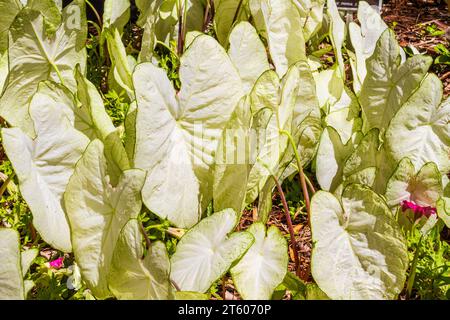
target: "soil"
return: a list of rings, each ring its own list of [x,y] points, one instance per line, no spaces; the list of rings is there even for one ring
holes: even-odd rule
[[[406,47],[411,44],[422,53],[425,53],[435,58],[439,55],[435,50],[436,46],[441,44],[449,48],[450,42],[450,20],[449,9],[446,3],[439,3],[435,2],[430,4],[420,1],[410,1],[399,0],[386,3],[383,7],[382,12],[382,16],[385,21],[396,33],[401,47]],[[444,86],[444,93],[446,97],[450,95],[450,65],[442,65],[434,64],[431,71],[437,74],[443,82]],[[445,33],[437,37],[432,35],[426,31],[427,26],[431,27],[434,25]]]

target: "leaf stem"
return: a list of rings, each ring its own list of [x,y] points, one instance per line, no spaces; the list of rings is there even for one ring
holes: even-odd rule
[[[294,260],[297,277],[300,273],[299,266],[300,268],[299,253],[300,252],[295,239],[295,235],[292,222],[290,215],[289,208],[287,204],[285,196],[281,186],[278,179],[273,174],[271,175],[275,183],[281,198],[281,199],[284,209],[289,232],[290,235],[292,248],[294,252]]]
[[[90,8],[91,8],[95,15],[99,23],[99,25],[101,28],[102,30],[103,26],[103,23],[101,18],[98,12],[95,7],[89,0],[85,0],[85,4],[86,2]]]
[[[240,1],[237,7],[235,14],[234,14],[231,26],[233,26],[240,14],[242,6],[243,0],[240,0]]]
[[[140,224],[140,230],[145,239],[146,245],[148,250],[151,246],[151,242],[150,239],[149,239],[144,227],[141,221]]]
[[[420,245],[423,238],[423,234],[419,240],[416,246],[416,249],[411,267],[410,273],[408,279],[406,289],[406,296],[408,300],[411,296],[412,291],[415,280],[416,272],[420,249]]]
[[[308,191],[307,186],[305,175],[303,169],[297,147],[290,133],[285,130],[281,130],[280,133],[286,135],[293,149],[297,163],[299,173],[300,177],[300,186],[302,190],[305,201],[306,209],[307,207],[308,224],[310,227],[310,199]],[[308,178],[310,189],[311,187],[314,191],[314,188]]]

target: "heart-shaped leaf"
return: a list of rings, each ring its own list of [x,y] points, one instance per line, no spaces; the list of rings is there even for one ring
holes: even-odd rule
[[[238,217],[232,209],[226,209],[202,220],[185,234],[181,239],[177,246],[175,254],[171,258],[171,278],[178,286],[183,291],[194,291],[203,293],[231,267],[232,263],[236,261],[242,257],[254,241],[254,237],[248,232],[240,232],[230,233],[235,227],[238,221]]]
[[[231,270],[232,277],[237,289],[242,297],[247,300],[269,300],[274,290],[283,280],[287,271],[288,260],[288,250],[287,243],[283,236],[276,226],[271,226],[267,231],[263,223],[255,223],[246,230],[254,236],[255,241],[248,251],[236,265]]]
[[[312,237],[315,244],[312,253],[312,274],[319,287],[332,299],[395,299],[403,288],[405,280],[405,275],[409,264],[406,244],[399,226],[383,199],[367,187],[355,184],[345,187],[342,197],[342,205],[334,195],[324,191],[319,191],[313,196],[311,204],[311,217]]]

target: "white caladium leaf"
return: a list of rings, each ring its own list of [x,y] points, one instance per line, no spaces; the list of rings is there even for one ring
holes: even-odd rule
[[[305,42],[303,32],[299,32],[302,28],[300,14],[296,7],[291,1],[279,0],[250,0],[250,6],[251,12],[255,20],[257,29],[266,39],[268,44],[270,55],[275,66],[276,72],[280,78],[284,76],[290,66],[306,57],[305,50]]]
[[[107,173],[107,162],[104,152],[104,147],[100,140],[94,140],[89,145],[81,158],[78,162],[64,194],[64,202],[70,224],[74,255],[84,280],[95,296],[99,298],[105,298],[111,296],[108,286],[108,276],[111,269],[111,263],[115,246],[121,230],[130,219],[136,218],[141,209],[142,203],[140,194],[145,178],[145,173],[139,169],[128,170],[123,173],[115,188],[110,183],[110,179]]]
[[[353,79],[355,92],[359,93],[367,73],[366,65],[366,61],[373,53],[378,40],[382,34],[388,27],[376,10],[365,1],[360,1],[358,8],[358,21],[361,23],[361,27],[352,21],[349,25],[349,34],[352,46],[355,54],[355,58],[352,64]]]
[[[44,19],[44,23],[45,29],[47,36],[52,37],[55,33],[57,29],[60,25],[62,20],[61,13],[62,7],[54,0],[28,0],[26,6],[31,9],[38,11],[43,15]]]
[[[345,162],[343,172],[346,183],[350,182],[368,185],[373,188],[374,191],[380,194],[384,194],[386,190],[386,186],[389,179],[395,169],[397,164],[386,150],[386,145],[381,143],[379,136],[380,135],[379,130],[374,128],[367,133],[358,144],[358,145]]]
[[[437,213],[439,218],[442,219],[445,224],[449,229],[450,227],[450,198],[444,197],[443,197],[437,201]]]
[[[252,164],[252,150],[245,145],[251,143],[252,136],[251,125],[252,117],[250,109],[250,99],[246,96],[241,99],[236,108],[222,135],[216,155],[214,170],[213,201],[215,211],[218,212],[227,208],[231,208],[240,213],[245,205],[245,196],[247,187],[248,179]]]
[[[76,119],[75,125],[77,129],[81,131],[92,140],[97,138],[103,141],[115,130],[114,126],[104,107],[103,100],[95,86],[82,74],[81,70],[77,67],[75,71],[75,77],[77,84],[77,98],[81,104],[81,106],[75,109]]]
[[[342,204],[330,193],[321,190],[313,196],[311,204],[311,223],[314,246],[312,254],[312,274],[319,287],[332,299],[395,299],[403,288],[408,262],[407,247],[399,226],[383,199],[367,187],[355,184],[345,187],[342,197]]]
[[[104,0],[103,24],[103,28],[106,29],[114,28],[121,32],[126,24],[128,23],[130,16],[130,0]]]
[[[32,122],[28,113],[28,105],[41,80],[51,80],[62,83],[74,92],[76,86],[73,74],[74,67],[80,63],[81,70],[85,70],[86,58],[86,51],[84,47],[86,32],[85,4],[82,0],[73,2],[64,9],[62,14],[63,22],[52,37],[48,39],[44,25],[44,17],[37,11],[26,8],[21,10],[10,29],[9,50],[10,71],[7,86],[3,95],[0,100],[0,115],[4,118],[13,126],[17,126],[30,136],[34,136],[34,132]]]
[[[87,137],[73,127],[73,112],[68,105],[71,97],[62,95],[64,91],[53,89],[58,88],[48,83],[42,83],[30,103],[30,114],[33,121],[37,137],[33,140],[18,128],[2,129],[3,144],[19,180],[21,193],[26,201],[33,215],[33,224],[44,240],[53,247],[65,252],[72,252],[69,227],[62,203],[63,195],[70,177],[73,172],[76,163],[80,158],[88,143]]]
[[[316,92],[321,92],[316,96],[319,102],[319,106],[324,110],[327,115],[331,111],[336,111],[342,108],[348,107],[352,99],[345,99],[344,94],[345,96],[345,88],[343,80],[340,74],[339,68],[337,66],[333,66],[333,67],[322,71],[313,73],[314,78],[316,87]],[[347,101],[340,101],[344,99]]]
[[[180,74],[181,90],[177,95],[164,71],[148,63],[138,65],[133,75],[137,104],[135,157],[134,162],[135,166],[148,171],[148,176],[142,192],[145,205],[153,212],[162,218],[166,218],[179,227],[190,227],[199,221],[201,215],[212,197],[214,155],[224,128],[238,102],[243,95],[241,79],[224,50],[213,38],[204,35],[196,37],[181,59]],[[208,52],[208,59],[203,58],[204,52]],[[178,195],[175,199],[174,194]]]
[[[168,44],[173,37],[175,32],[174,27],[176,26],[178,17],[176,8],[177,0],[158,0],[154,1],[140,0],[136,0],[136,5],[140,12],[140,15],[138,19],[137,24],[144,29],[142,40],[142,48],[138,60],[140,62],[151,62],[154,53],[154,49],[158,41]]]
[[[230,34],[233,24],[243,20],[247,20],[247,16],[244,1],[238,0],[215,0],[214,3],[215,10],[214,21],[214,26],[218,40],[222,46],[227,47],[228,42]]]
[[[345,88],[339,102],[332,106],[329,114],[325,117],[325,121],[328,126],[335,128],[341,137],[345,144],[351,137],[354,132],[359,132],[362,128],[362,120],[359,116],[360,112],[360,108],[357,97],[351,92],[347,91],[349,89]],[[350,97],[349,106],[341,107],[341,103],[346,104],[347,102],[347,97]]]
[[[386,191],[385,197],[388,205],[391,207],[401,204],[402,201],[411,201],[418,205],[425,207],[435,207],[437,201],[443,194],[443,189],[442,185],[441,174],[435,164],[430,162],[425,164],[417,173],[413,164],[410,159],[405,158],[400,161],[396,170],[389,180]]]
[[[267,231],[263,223],[255,223],[246,230],[254,236],[255,241],[248,251],[236,265],[231,270],[232,277],[238,291],[243,298],[247,300],[270,300],[272,294],[275,289],[283,280],[286,274],[289,259],[287,254],[288,250],[287,242],[277,227],[271,226]]]
[[[260,75],[270,68],[265,48],[253,26],[247,22],[241,22],[234,27],[229,37],[230,46],[228,53],[231,60],[237,69],[242,80],[245,92],[248,93],[253,87]]]
[[[181,239],[177,246],[175,254],[171,258],[171,278],[178,286],[183,291],[194,291],[203,293],[231,267],[232,263],[236,261],[242,257],[254,241],[254,237],[248,232],[236,232],[230,234],[238,222],[238,215],[231,209],[226,209],[202,220],[185,234]]]
[[[133,88],[132,73],[133,69],[127,56],[126,51],[119,32],[117,29],[115,29],[110,31],[106,32],[106,37],[108,46],[108,50],[111,56],[114,80],[118,83],[121,88],[125,89],[130,96],[134,96]]]
[[[35,248],[31,249],[28,249],[22,252],[21,253],[21,269],[23,277],[26,275],[35,258],[36,258],[39,253],[39,250]]]
[[[448,173],[450,169],[450,128],[449,124],[450,118],[450,100],[447,100],[441,104],[442,94],[442,84],[438,77],[433,74],[429,74],[423,81],[420,86],[398,112],[392,121],[386,133],[386,138],[389,151],[394,159],[398,161],[407,156],[412,162],[417,170],[427,162],[435,162],[442,174]]]
[[[9,66],[8,51],[4,51],[2,54],[0,51],[0,93],[3,92],[3,88],[5,87],[9,71]]]
[[[316,93],[315,81],[307,61],[300,61],[294,65],[297,69],[299,77],[299,83],[298,90],[296,94],[292,120],[291,130],[290,134],[296,144],[302,166],[309,164],[315,156],[322,131],[322,126],[321,113]],[[294,151],[291,145],[288,145],[282,159],[279,164],[276,173],[281,181],[298,171],[297,162],[293,161],[295,157]],[[260,202],[261,206],[265,204]],[[271,205],[266,207],[271,208]]]
[[[365,122],[364,127],[364,131],[366,132],[373,128],[378,128],[382,133],[386,130],[390,122],[396,113],[420,85],[433,61],[431,57],[420,55],[416,55],[408,59],[405,63],[401,64],[400,47],[396,41],[394,32],[390,30],[386,30],[382,35],[378,41],[373,55],[367,61],[367,74],[361,90],[360,98],[360,102],[364,115]]]
[[[258,109],[262,119],[263,126],[258,129],[264,128],[263,135],[258,142],[257,150],[255,161],[249,175],[247,190],[246,203],[250,203],[254,201],[259,193],[263,188],[270,176],[277,171],[280,161],[285,153],[288,146],[288,141],[286,136],[280,131],[284,130],[291,132],[295,104],[300,82],[299,69],[294,65],[289,70],[284,77],[280,80],[275,72],[271,70],[264,73],[258,80],[251,94],[252,107],[254,114]],[[263,111],[265,111],[270,115],[266,120]],[[258,120],[253,122],[258,124]]]
[[[303,27],[303,32],[306,43],[310,39],[319,31],[322,26],[323,16],[323,10],[326,0],[293,0],[293,2],[296,6],[299,11],[301,19],[301,24]]]
[[[354,134],[352,138],[345,144],[343,144],[338,132],[333,127],[326,127],[321,136],[316,157],[316,173],[317,181],[323,189],[332,192],[337,188],[342,181],[343,172],[346,159],[351,155],[355,148],[355,144],[359,138],[359,134]]]
[[[19,234],[14,229],[0,228],[0,300],[25,300],[23,278],[21,264],[21,260],[19,238]]]
[[[343,58],[342,53],[342,49],[346,35],[346,26],[339,13],[335,0],[327,0],[327,13],[330,19],[330,36],[332,44],[334,49],[338,67],[340,72],[341,77],[345,77],[345,67]]]
[[[359,171],[360,171],[369,167],[377,167],[377,159],[379,147],[380,146],[379,131],[378,129],[373,129],[367,133],[358,144],[354,151],[346,160],[344,165],[343,174],[347,177],[352,175]]]
[[[169,278],[170,270],[170,263],[165,244],[159,241],[151,244],[144,257],[143,237],[139,228],[139,222],[135,219],[131,219],[124,227],[121,232],[114,250],[109,278],[109,288],[116,298],[124,300],[169,300],[172,296],[172,286]]]
[[[0,54],[7,50],[8,46],[8,31],[16,16],[19,13],[23,6],[19,0],[4,0],[0,2],[0,12],[2,12],[2,18],[0,22]]]

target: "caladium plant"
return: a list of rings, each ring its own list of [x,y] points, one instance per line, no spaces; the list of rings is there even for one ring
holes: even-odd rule
[[[86,38],[86,22],[84,1],[75,0],[60,13],[62,22],[51,37],[47,34],[44,22],[46,17],[31,7],[26,6],[20,11],[9,29],[9,46],[8,50],[9,62],[9,74],[5,89],[0,101],[0,115],[12,125],[20,127],[23,131],[31,136],[34,135],[33,123],[28,113],[28,105],[40,81],[47,80],[55,81],[65,85],[72,91],[75,87],[73,71],[78,63],[84,72],[86,61],[86,51],[84,45]]]
[[[32,289],[34,285],[33,281],[23,279],[28,271],[28,270],[38,253],[38,249],[30,249],[20,252],[19,234],[14,230],[4,228],[0,228],[0,300],[22,300],[26,299],[28,292]]]
[[[269,299],[282,287],[292,291],[292,297],[344,299],[396,299],[404,286],[409,262],[400,217],[407,210],[424,215],[423,236],[428,235],[440,219],[449,226],[448,180],[450,143],[448,100],[442,101],[442,85],[438,77],[428,72],[432,59],[418,53],[407,59],[395,36],[376,11],[363,1],[358,8],[359,23],[344,23],[334,1],[312,0],[201,0],[135,1],[141,15],[136,23],[144,29],[141,52],[130,51],[122,39],[130,14],[130,1],[105,1],[98,42],[108,50],[108,85],[130,104],[122,127],[116,128],[105,109],[104,97],[87,74],[85,1],[76,0],[63,8],[58,0],[28,1],[3,0],[0,5],[6,16],[0,23],[0,114],[9,123],[2,131],[2,144],[18,178],[19,188],[32,213],[34,227],[45,242],[57,250],[73,254],[85,285],[96,298],[139,299],[206,299],[211,288],[223,276],[228,274],[243,299]],[[289,229],[291,215],[280,183],[298,172],[313,239],[311,272],[316,284],[305,284],[288,271],[289,250],[298,269],[295,233],[292,229],[290,247],[276,226],[267,227],[275,186],[280,195]],[[10,229],[0,229],[0,298],[25,298],[32,283],[22,280],[37,250],[20,251],[18,234]],[[163,220],[163,233],[177,236],[167,249],[163,242],[149,240],[145,224],[149,216]],[[329,69],[317,64],[317,46],[325,37],[327,33],[334,51],[334,64]],[[179,66],[170,71],[180,79],[174,88],[159,50],[169,50]],[[246,205],[255,205],[258,221],[242,231],[241,215]],[[310,165],[322,190],[315,193],[309,206],[309,191],[315,192],[312,181],[307,188],[303,167]],[[348,61],[352,70],[352,88],[345,72]],[[174,40],[178,42],[177,50],[172,49]]]

